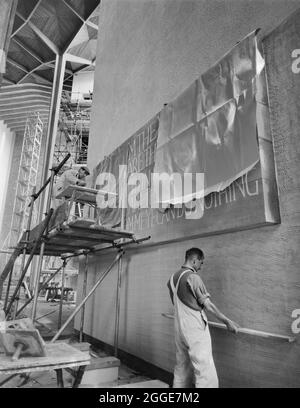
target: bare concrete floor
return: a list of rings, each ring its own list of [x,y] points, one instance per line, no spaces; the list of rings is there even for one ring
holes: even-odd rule
[[[45,341],[51,340],[58,328],[59,310],[59,302],[47,302],[42,299],[40,299],[38,303],[37,314],[37,327]],[[22,376],[19,375],[11,379],[1,387],[6,388],[57,388],[56,371],[42,371],[40,372],[31,373],[28,382],[24,375]],[[119,374],[117,383],[113,385],[122,385],[150,380],[151,379],[133,370],[121,363],[119,370]],[[71,344],[75,339],[72,320],[58,341],[65,341]],[[75,303],[63,303],[62,324],[65,322],[75,308]],[[74,379],[70,373],[63,369],[64,384],[65,388],[71,388]],[[103,351],[92,347],[91,349],[93,356],[106,357],[109,356]],[[9,377],[9,376],[0,375],[0,383]],[[26,312],[27,316],[30,316],[30,307]],[[87,388],[90,386],[83,386],[82,387]]]
[[[40,372],[32,373],[28,382],[24,385],[24,377],[19,376],[15,377],[2,386],[4,388],[57,388],[56,371],[42,371]],[[136,383],[146,381],[151,379],[136,372],[121,364],[119,370],[119,374],[118,381],[113,385],[122,385]],[[66,370],[63,370],[64,388],[71,388],[73,383],[74,379]],[[81,386],[81,388],[107,388],[113,386],[112,384],[103,384],[102,386],[86,385]],[[9,377],[9,376],[0,375],[0,382]]]

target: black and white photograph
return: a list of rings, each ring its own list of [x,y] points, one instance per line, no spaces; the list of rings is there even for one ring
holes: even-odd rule
[[[95,398],[86,405],[93,407],[103,403],[124,406],[147,403],[204,403],[202,389],[275,389],[300,388],[300,0],[0,0],[0,389],[88,388]]]

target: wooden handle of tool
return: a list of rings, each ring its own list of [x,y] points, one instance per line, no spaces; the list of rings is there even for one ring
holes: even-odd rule
[[[17,347],[12,357],[12,361],[14,361],[18,360],[21,352],[22,352],[23,348],[23,344],[19,343],[17,346]]]

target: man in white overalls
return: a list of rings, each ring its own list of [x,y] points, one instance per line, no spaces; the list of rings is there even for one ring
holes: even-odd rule
[[[176,365],[174,371],[174,375],[173,388],[180,388],[191,387],[194,382],[195,388],[218,388],[218,379],[212,353],[211,339],[206,315],[204,309],[212,313],[221,321],[227,325],[227,329],[237,334],[238,326],[219,311],[215,305],[211,302],[210,297],[198,272],[201,268],[205,256],[200,248],[192,248],[186,251],[185,262],[181,269],[172,275],[168,283],[171,299],[175,309],[174,323],[175,333],[176,357]]]
[[[90,172],[87,166],[82,166],[78,169],[71,168],[63,172],[56,182],[53,187],[53,198],[52,207],[55,209],[62,204],[66,200],[63,198],[57,199],[56,196],[69,186],[72,185],[77,185],[82,187],[86,187],[86,178],[90,173]]]

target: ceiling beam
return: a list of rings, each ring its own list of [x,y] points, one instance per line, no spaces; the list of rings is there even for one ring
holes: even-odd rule
[[[22,115],[16,115],[15,117],[11,117],[5,116],[4,119],[5,120],[9,122],[23,121],[27,119],[25,118],[28,118],[28,115],[24,114],[20,114]],[[49,114],[48,112],[38,111],[39,113],[39,117],[44,119],[46,118],[48,119]],[[31,111],[31,115],[33,112],[35,111]]]
[[[95,59],[93,60],[91,60],[81,57],[68,53],[67,54],[66,52],[65,57],[67,61],[76,63],[86,65],[90,65],[95,66]]]
[[[11,95],[10,98],[2,98],[2,94],[0,94],[0,107],[3,106],[8,106],[23,103],[29,102],[27,101],[32,100],[30,101],[35,100],[43,102],[50,102],[51,99],[50,96],[46,96],[35,94],[37,95],[32,95],[15,97],[14,95]]]
[[[52,81],[47,80],[47,79],[40,75],[35,72],[36,71],[40,69],[45,66],[49,66],[51,70],[52,69],[51,64],[54,61],[48,61],[50,62],[45,62],[38,66],[34,68],[30,71],[27,71],[26,75],[22,78],[20,79],[18,83],[20,83],[29,76],[32,75],[37,76],[41,79],[45,81],[51,85],[52,85]]]
[[[17,130],[16,129],[20,130],[25,128],[26,126],[26,122],[24,121],[23,123],[15,124],[11,124],[4,122],[6,125],[8,127],[13,130]],[[44,122],[43,125],[46,126],[47,126],[47,123]]]
[[[21,78],[18,82],[18,84],[21,84],[23,80],[24,80],[29,76],[31,75],[36,77],[42,80],[52,86],[52,81],[51,81],[36,73],[35,70],[33,70],[29,72]]]
[[[0,115],[1,120],[4,120],[11,123],[11,122],[22,121],[27,120],[25,119],[29,116],[26,114],[22,114],[24,113],[13,115],[1,115],[1,112]],[[32,115],[35,112],[39,112],[39,115],[41,119],[47,119],[48,121],[49,112],[34,110],[35,111],[30,111]]]
[[[36,112],[34,111],[40,112],[41,115],[49,115],[49,109],[43,109],[46,107],[34,107],[32,108],[28,107],[25,109],[21,110],[14,112],[16,111],[10,111],[2,112],[0,109],[0,117],[7,120],[12,120],[18,118],[18,119],[23,117],[28,115],[26,114],[29,112]]]
[[[16,82],[13,82],[13,81],[9,79],[4,76],[2,76],[3,81],[11,85],[16,85]]]
[[[5,109],[0,109],[0,114],[1,116],[6,115],[10,115],[24,113],[24,112],[27,113],[27,111],[38,110],[40,110],[46,112],[50,109],[49,108],[46,104],[46,106],[42,106],[38,103],[33,103],[33,104],[22,107],[11,108]]]
[[[86,67],[81,67],[74,71],[73,75],[74,75],[80,72],[80,73],[83,72],[93,72],[95,71],[90,71],[87,69],[91,67],[89,66],[84,66]],[[95,60],[96,59],[92,60],[95,61]]]
[[[18,130],[25,128],[26,126],[26,122],[24,119],[24,122],[16,124],[10,124],[5,121],[3,122],[7,125],[6,126],[12,129],[20,129]],[[47,126],[47,121],[43,121],[43,125],[46,126]]]
[[[7,58],[7,62],[20,70],[21,70],[26,74],[17,82],[19,83],[24,80],[24,79],[30,75],[36,76],[38,78],[44,81],[45,81],[51,85],[52,85],[52,82],[43,77],[39,75],[35,72],[33,72],[41,67],[42,66],[39,66],[30,71],[28,71],[28,69],[22,65],[18,63],[10,58]]]
[[[47,63],[47,65],[52,66],[50,67],[54,69],[55,67],[55,61],[50,61],[52,62]],[[71,74],[72,77],[73,75],[73,71],[67,68],[65,68],[65,72],[69,74]],[[46,65],[46,63],[44,64]]]
[[[16,110],[23,109],[31,109],[31,107],[38,107],[46,109],[44,110],[49,109],[50,104],[47,102],[36,101],[32,101],[29,103],[25,103],[18,106],[15,105],[11,107],[0,107],[0,115],[3,114],[10,112],[15,112]]]
[[[41,84],[36,84],[32,83],[34,84],[22,84],[18,85],[15,87],[10,87],[5,89],[4,91],[6,93],[10,91],[11,90],[16,93],[24,92],[28,90],[30,91],[34,90],[34,91],[38,89],[40,92],[40,90],[43,92],[50,92],[51,94],[51,89],[49,86]],[[1,88],[0,88],[0,93],[4,92],[2,91],[4,90]]]
[[[89,66],[81,67],[78,69],[74,71],[73,71],[72,75],[71,75],[64,79],[64,82],[68,81],[69,79],[77,73],[80,72],[87,70],[90,66],[91,65],[87,65]],[[93,62],[93,65],[95,65],[95,59],[91,62]],[[69,55],[71,55],[70,53]]]
[[[34,105],[32,106],[28,106],[28,107],[15,110],[11,110],[4,112],[5,111],[0,111],[0,117],[3,118],[7,118],[19,115],[20,116],[24,115],[26,116],[36,111],[37,112],[49,113],[49,107],[48,109],[40,108],[42,107],[38,105]]]
[[[14,33],[12,33],[11,38],[13,37],[26,25],[27,21],[29,21],[40,4],[42,0],[38,0],[38,1],[34,7],[25,21],[23,21],[23,22],[19,28],[14,31]]]
[[[64,79],[64,83],[65,82],[72,78],[73,75],[74,77],[74,74],[71,75]]]
[[[52,86],[52,81],[49,80],[40,75],[33,71],[31,71],[29,72],[21,78],[18,82],[18,84],[21,84],[23,80],[24,80],[29,76],[31,75],[36,77],[40,79],[46,83]]]
[[[48,115],[49,111],[49,110],[44,108],[44,107],[40,109],[36,109],[36,106],[35,109],[28,109],[20,112],[6,113],[2,113],[0,110],[0,117],[5,117],[8,119],[10,119],[16,116],[21,117],[25,117],[29,114],[27,113],[32,113],[36,111],[40,113],[42,115]]]
[[[7,60],[8,63],[23,71],[23,72],[27,73],[29,72],[27,68],[20,64],[8,57]]]
[[[22,122],[26,122],[28,115],[24,115],[26,116],[17,116],[14,118],[1,117],[1,119],[8,123]],[[48,115],[47,115],[44,113],[41,114],[39,111],[39,117],[43,120],[48,120]],[[32,111],[31,113],[33,113]]]
[[[16,91],[12,90],[5,92],[5,87],[0,89],[0,97],[2,101],[5,100],[7,101],[16,99],[21,98],[21,99],[31,97],[38,97],[49,98],[51,97],[51,93],[46,91],[44,91],[37,89],[32,89],[20,90]],[[22,84],[25,85],[27,84]],[[33,84],[28,84],[31,85]]]
[[[3,120],[3,121],[7,126],[12,127],[18,127],[23,126],[25,127],[28,117],[27,118],[23,118],[25,119],[23,120],[18,123],[13,123],[6,121],[8,120]],[[42,118],[40,118],[44,125],[45,123],[45,126],[48,122],[48,119]]]
[[[34,58],[41,64],[45,63],[44,62],[41,58],[41,57],[37,55],[37,54],[26,45],[21,42],[18,38],[14,37],[11,39],[22,48],[29,54]]]
[[[83,25],[86,24],[92,27],[97,30],[98,30],[98,26],[93,23],[89,21],[89,19],[92,15],[96,8],[93,11],[86,20],[81,16],[78,13],[69,3],[64,0],[62,0],[66,6],[70,8],[73,12],[75,14],[76,14],[83,24]],[[75,35],[68,44],[66,44],[62,50],[62,53],[65,54],[69,49],[72,42],[80,30],[80,28]],[[99,2],[100,4],[100,1]]]
[[[26,125],[27,119],[29,118],[24,119],[22,122],[16,123],[10,123],[5,120],[3,121],[8,127],[12,128],[21,127],[25,127]],[[49,121],[42,118],[41,119],[44,125],[47,125],[48,122]]]
[[[48,61],[50,62],[45,62],[40,65],[41,66],[36,67],[32,70],[31,71],[27,71],[27,75],[24,76],[19,82],[20,82],[28,76],[34,73],[37,75],[39,75],[34,72],[40,69],[44,66],[48,66],[52,69],[54,70],[55,66],[55,61]],[[65,71],[73,76],[73,71],[69,69],[65,69]],[[41,76],[38,76],[42,79],[47,80]],[[52,84],[51,80],[49,83],[52,85]]]
[[[18,126],[16,127],[12,126],[8,127],[13,131],[16,132],[20,132],[24,133],[25,132],[26,124],[23,126],[24,125]]]
[[[97,30],[98,30],[98,26],[87,19],[86,20],[75,10],[71,4],[69,4],[67,0],[63,0],[63,2],[78,18],[84,23],[88,25]],[[90,16],[89,17],[90,19]]]
[[[25,122],[22,122],[14,124],[12,123],[13,124],[7,123],[6,121],[2,121],[9,127],[11,128],[24,127],[25,129],[26,124],[26,120],[23,121]],[[46,126],[47,126],[48,122],[42,119],[43,125]]]
[[[27,24],[35,33],[55,54],[60,54],[60,51],[56,44],[55,44],[51,41],[49,37],[48,37],[37,27],[29,20],[26,20],[17,10],[16,15],[24,21],[26,21]]]
[[[10,127],[12,127],[25,126],[26,122],[26,119],[22,119],[24,120],[17,120],[13,121],[9,120],[4,120],[5,124]],[[40,118],[42,122],[45,122],[45,119],[41,117]]]
[[[90,26],[96,30],[98,30],[98,25],[97,25],[92,22],[88,20],[86,20],[86,24]]]

